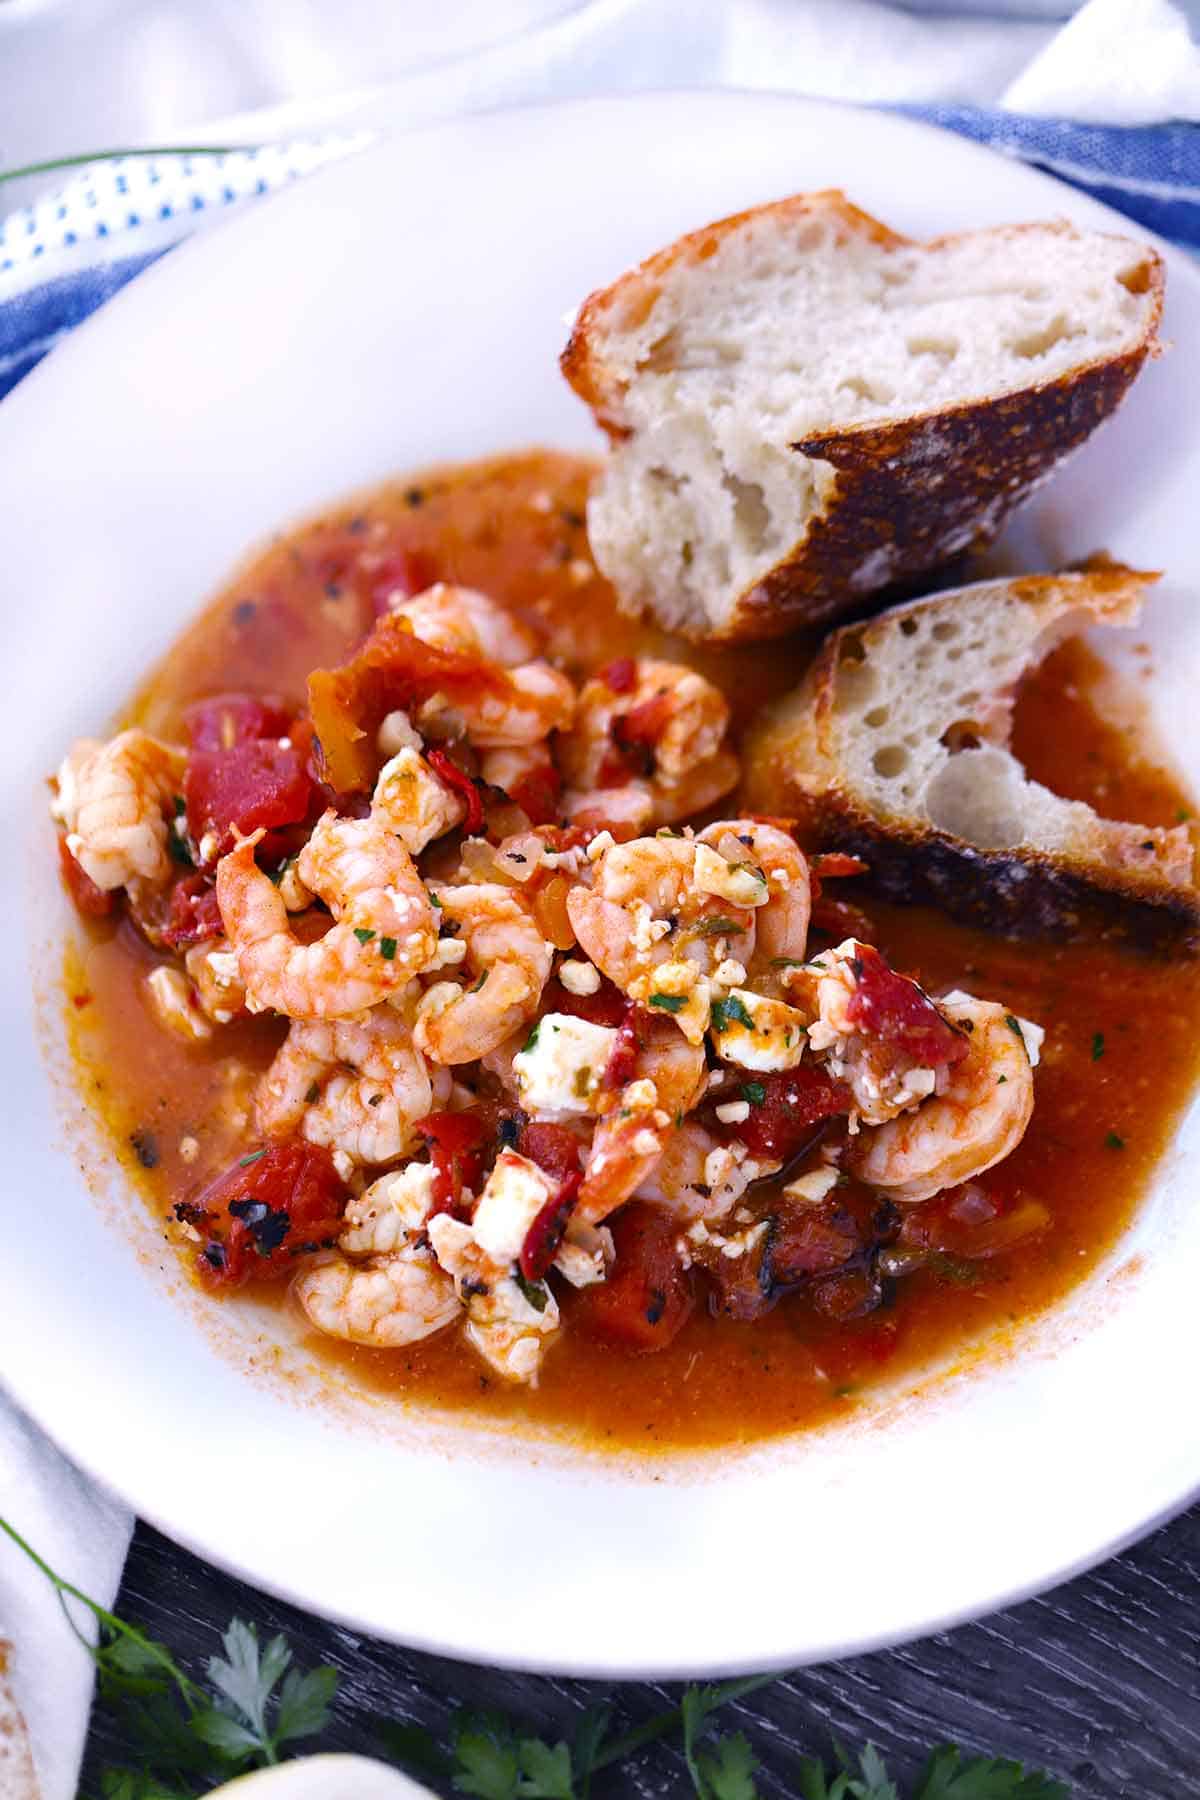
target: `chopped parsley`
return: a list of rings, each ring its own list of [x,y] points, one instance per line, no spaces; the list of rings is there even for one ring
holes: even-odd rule
[[[1029,1050],[1019,1020],[1010,1013],[1006,1013],[1004,1022],[1019,1040],[1028,1060],[1029,1056]]]
[[[1098,1031],[1093,1034],[1091,1056],[1092,1061],[1097,1061],[1104,1055],[1105,1047],[1105,1041],[1104,1034]]]
[[[442,910],[442,903],[439,897],[435,894],[431,892],[428,897],[431,905],[438,910]]]
[[[530,1282],[517,1268],[513,1277],[524,1298],[537,1313],[542,1314],[546,1308],[549,1296],[544,1284],[537,1282]]]
[[[366,944],[373,940],[376,934],[373,930],[366,928],[355,928],[353,933],[361,944]]]
[[[765,1086],[758,1082],[748,1082],[741,1085],[741,1094],[744,1100],[752,1106],[761,1105],[765,1102],[766,1094]]]
[[[648,1002],[649,1006],[665,1011],[673,1015],[679,1013],[687,1005],[687,996],[673,995],[660,992],[650,994]]]
[[[483,988],[489,976],[490,970],[486,969],[480,974],[478,979],[469,990],[472,993],[477,993]]]
[[[239,1159],[238,1167],[246,1167],[255,1163],[263,1157],[266,1153],[265,1147],[258,1150]]]
[[[1106,1135],[1105,1140],[1105,1147],[1115,1150],[1124,1150],[1126,1147],[1126,1139],[1114,1131],[1110,1130]]]
[[[174,813],[176,818],[186,817],[186,802],[183,796],[177,795],[173,798]]]
[[[318,1083],[314,1081],[308,1088],[305,1095],[306,1104],[314,1104],[320,1098],[320,1087]]]
[[[711,1015],[713,1028],[719,1033],[726,1031],[732,1023],[739,1024],[748,1029],[753,1029],[753,1019],[740,997],[736,995],[715,1001],[712,1006]]]
[[[728,917],[717,915],[708,917],[699,922],[697,929],[698,933],[705,936],[737,935],[744,929],[737,922]]]
[[[533,1026],[522,1048],[522,1054],[527,1054],[533,1051],[538,1043],[542,1021],[538,1019]]]
[[[391,962],[395,957],[397,946],[396,938],[388,936],[382,936],[379,941],[380,954],[385,961]]]

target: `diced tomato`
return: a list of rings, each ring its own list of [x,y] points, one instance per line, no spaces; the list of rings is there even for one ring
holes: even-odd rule
[[[634,746],[651,747],[657,743],[672,716],[675,702],[671,692],[663,691],[618,715],[613,724],[613,738],[623,749]]]
[[[484,826],[484,811],[481,793],[475,781],[452,758],[449,753],[439,747],[429,747],[425,753],[426,761],[439,779],[463,801],[466,811],[464,828],[469,835],[477,835]]]
[[[240,693],[223,693],[200,700],[186,709],[182,723],[192,750],[227,750],[248,742],[287,735],[290,711],[279,697],[256,696]]]
[[[633,1005],[610,980],[603,978],[596,993],[580,995],[566,989],[558,979],[554,977],[543,990],[542,1011],[567,1014],[602,1026],[619,1028],[624,1022]]]
[[[486,1160],[495,1136],[495,1121],[485,1116],[480,1108],[461,1112],[435,1112],[416,1122],[416,1129],[428,1142],[434,1171],[432,1215],[440,1213],[461,1214],[464,1189],[469,1189],[477,1196],[481,1188]]]
[[[205,1188],[194,1201],[179,1203],[176,1216],[200,1229],[204,1240],[198,1254],[199,1271],[213,1286],[238,1286],[250,1279],[273,1279],[289,1273],[298,1255],[328,1246],[337,1236],[348,1195],[327,1149],[296,1139],[250,1153]]]
[[[802,1064],[793,1070],[756,1076],[744,1085],[751,1088],[749,1116],[735,1128],[734,1134],[756,1159],[787,1163],[803,1149],[824,1121],[850,1111],[852,1099],[849,1089],[815,1066]],[[760,1101],[753,1092],[757,1088],[764,1090]]]
[[[76,908],[85,916],[97,918],[110,916],[116,908],[120,894],[115,890],[103,890],[90,878],[69,849],[64,834],[58,836],[58,851],[63,882]]]
[[[583,1183],[583,1172],[576,1166],[561,1175],[560,1183],[527,1231],[518,1258],[518,1265],[527,1282],[540,1282],[553,1262],[579,1196],[579,1184]],[[520,1137],[520,1151],[535,1161],[541,1161],[525,1145],[525,1138],[538,1127],[529,1124]],[[544,1129],[553,1130],[562,1128],[550,1125]],[[547,1168],[547,1174],[554,1174],[554,1170]]]
[[[956,1064],[968,1054],[969,1038],[949,1023],[915,982],[893,970],[878,950],[868,944],[860,944],[856,960],[856,986],[845,1011],[848,1020],[866,1034],[893,1045],[926,1068]]]
[[[217,841],[206,866],[211,866],[233,846],[235,830],[245,836],[259,828],[273,829],[302,822],[308,815],[312,791],[302,752],[293,743],[285,746],[277,740],[249,741],[230,749],[191,751],[182,781],[190,836],[198,846],[210,834]]]
[[[661,1351],[678,1335],[694,1307],[694,1288],[689,1272],[682,1267],[676,1246],[677,1224],[667,1212],[635,1200],[609,1220],[617,1255],[607,1283],[586,1290],[580,1297],[576,1317],[597,1336],[619,1348],[639,1352]]]
[[[378,619],[368,638],[349,661],[334,669],[317,669],[309,676],[308,687],[311,717],[319,744],[323,777],[337,793],[370,790],[378,773],[377,731],[388,711],[410,708],[437,692],[444,693],[452,707],[457,696],[477,700],[488,693],[503,701],[509,697],[512,685],[508,672],[473,657],[422,642],[401,615],[389,612]]]
[[[516,1147],[520,1154],[536,1164],[548,1175],[560,1182],[579,1170],[580,1163],[580,1144],[575,1135],[565,1126],[547,1122],[534,1122],[525,1123],[520,1132]]]
[[[637,1063],[642,1044],[642,1023],[637,1006],[632,1000],[626,1000],[616,1039],[604,1074],[604,1087],[615,1089],[628,1085],[636,1076]]]
[[[894,1207],[856,1183],[836,1189],[822,1205],[780,1207],[771,1236],[770,1255],[772,1285],[786,1287],[810,1277],[831,1274],[870,1248],[894,1238],[899,1227],[899,1217]]]
[[[377,556],[363,558],[363,569],[369,595],[375,614],[381,616],[387,613],[391,603],[398,594],[410,598],[438,582],[439,576],[434,559],[426,551],[396,548]]]
[[[559,826],[551,824],[541,827],[539,835],[549,851],[555,854],[564,853],[572,849],[585,847],[594,834],[585,828],[574,826]]]
[[[869,865],[858,857],[839,852],[817,853],[809,859],[810,870],[820,880],[852,877],[867,872]]]
[[[562,784],[557,771],[548,760],[544,765],[535,768],[522,775],[509,790],[510,797],[527,815],[534,826],[550,824],[557,818]]]
[[[223,926],[215,888],[209,879],[197,872],[176,882],[171,891],[167,920],[161,929],[162,941],[169,948],[176,951],[222,935]]]
[[[636,684],[637,668],[635,660],[631,657],[621,657],[613,660],[598,672],[597,679],[604,683],[612,692],[619,695],[632,692]]]

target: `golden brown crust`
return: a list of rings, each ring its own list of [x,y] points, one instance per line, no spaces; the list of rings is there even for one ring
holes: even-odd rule
[[[722,639],[772,638],[861,609],[872,595],[992,542],[1017,506],[1117,408],[1150,352],[1152,330],[1139,347],[1118,358],[1094,363],[1045,385],[932,415],[807,438],[792,448],[833,465],[837,472],[832,495],[796,549],[740,597],[716,636]]]
[[[1093,361],[1049,382],[931,413],[806,436],[791,447],[832,470],[822,509],[790,552],[736,599],[722,622],[693,634],[714,641],[767,639],[872,608],[963,555],[991,542],[1024,499],[1118,407],[1149,354],[1157,354],[1165,275],[1161,259],[1149,248],[1127,279],[1131,289],[1151,296],[1147,322],[1140,341],[1120,356]],[[600,349],[606,329],[636,326],[656,301],[664,275],[681,263],[701,263],[749,219],[835,213],[846,232],[897,248],[913,244],[832,189],[751,208],[686,235],[584,301],[561,359],[562,372],[611,437],[629,434],[623,411],[625,385],[605,364]],[[931,251],[972,234],[960,232],[927,241]],[[996,235],[1016,236],[1039,225],[999,228]]]

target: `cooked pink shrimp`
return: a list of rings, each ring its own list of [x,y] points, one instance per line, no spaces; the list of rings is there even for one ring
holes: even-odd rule
[[[765,878],[769,897],[754,913],[754,952],[750,964],[758,990],[779,980],[779,960],[802,961],[805,955],[811,911],[811,885],[808,861],[790,833],[777,826],[748,818],[716,821],[698,834],[698,841],[717,850],[734,868],[747,863]]]
[[[380,1178],[348,1205],[337,1254],[306,1267],[293,1283],[293,1292],[316,1329],[335,1337],[380,1348],[393,1348],[416,1342],[457,1321],[463,1310],[451,1278],[440,1268],[424,1236],[424,1225],[432,1200],[432,1171],[428,1164],[414,1163]]]
[[[494,883],[430,887],[438,905],[442,932],[465,945],[461,982],[440,980],[427,990],[419,1003],[415,1038],[420,1049],[438,1063],[453,1065],[476,1060],[493,1050],[535,1014],[552,965],[553,947],[546,941],[531,912],[514,890]]]
[[[236,956],[250,1011],[274,1010],[296,1019],[350,1018],[387,998],[432,961],[437,951],[437,927],[430,901],[408,852],[398,838],[376,819],[341,819],[329,811],[319,822],[296,863],[299,880],[328,905],[336,924],[315,943],[301,944],[292,933],[285,901],[253,859],[260,832],[238,844],[217,866],[217,895],[224,927]]]
[[[296,1130],[311,1142],[326,1146],[349,1165],[384,1164],[404,1154],[415,1145],[415,1122],[448,1099],[450,1082],[446,1070],[438,1071],[437,1091],[407,1022],[392,1007],[376,1007],[362,1017],[330,1022],[293,1022],[283,1045],[260,1082],[255,1101],[257,1131],[266,1136],[286,1135]]]
[[[139,728],[131,728],[106,743],[83,739],[75,744],[58,770],[52,812],[67,828],[67,848],[91,880],[103,890],[114,890],[136,880],[158,886],[170,875],[169,833],[186,761],[184,751],[158,741]]]
[[[762,872],[730,867],[718,852],[687,837],[639,838],[607,848],[596,865],[593,887],[573,886],[566,901],[570,922],[583,951],[617,986],[643,1005],[662,1007],[691,1042],[700,1044],[708,1025],[711,979],[725,962],[736,966],[739,980],[754,946],[753,912],[770,897]]]
[[[885,1190],[892,1200],[911,1203],[927,1200],[944,1189],[971,1180],[1010,1154],[1022,1140],[1032,1115],[1034,1100],[1032,1052],[1035,1056],[1041,1040],[1040,1028],[1015,1019],[1002,1005],[955,993],[938,1004],[948,1019],[968,1030],[967,1056],[944,1071],[942,1088],[916,1107],[883,1124],[865,1128],[849,1142],[844,1164],[864,1183]]]
[[[559,741],[559,758],[570,787],[581,794],[626,783],[641,789],[651,805],[653,823],[670,823],[710,806],[736,784],[740,769],[736,758],[723,744],[729,725],[729,708],[715,685],[684,665],[643,658],[622,660],[586,683],[580,693],[573,729]],[[617,688],[610,684],[620,670]]]
[[[685,1223],[723,1218],[738,1202],[751,1182],[777,1172],[780,1163],[754,1159],[737,1140],[723,1145],[696,1118],[686,1118],[680,1128],[671,1135],[658,1162],[638,1186],[635,1196],[663,1207]]]
[[[647,1025],[645,1040],[638,1053],[634,1079],[615,1094],[613,1108],[598,1123],[585,1162],[583,1180],[574,1217],[582,1223],[596,1224],[625,1202],[651,1174],[683,1119],[705,1090],[706,1064],[703,1046],[690,1044],[664,1019],[654,1019]]]
[[[505,693],[484,688],[473,701],[461,693],[454,704],[473,746],[481,751],[540,743],[553,731],[565,730],[573,720],[576,696],[572,681],[538,656],[537,638],[506,609],[476,590],[439,584],[391,609],[408,621],[415,635],[424,642],[457,653],[477,657],[506,671]],[[440,710],[436,699],[420,710],[419,721]]]

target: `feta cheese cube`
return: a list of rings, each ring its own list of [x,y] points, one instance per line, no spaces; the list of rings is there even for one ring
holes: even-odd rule
[[[602,1087],[603,1077],[616,1042],[617,1030],[566,1014],[549,1012],[541,1018],[529,1044],[512,1059],[522,1107],[536,1116],[593,1114]]]
[[[801,1062],[806,1042],[806,1016],[798,1009],[778,1000],[758,995],[746,988],[737,988],[712,1008],[712,1030],[720,1056],[742,1067],[761,1072],[775,1072],[793,1068]]]
[[[770,896],[767,880],[762,871],[748,862],[733,864],[708,845],[698,843],[695,850],[694,877],[696,885],[701,891],[713,894],[738,907],[756,907],[764,904]]]
[[[488,1258],[506,1268],[517,1260],[532,1223],[557,1190],[557,1186],[536,1163],[506,1148],[499,1155],[477,1205],[471,1226],[475,1242]]]

